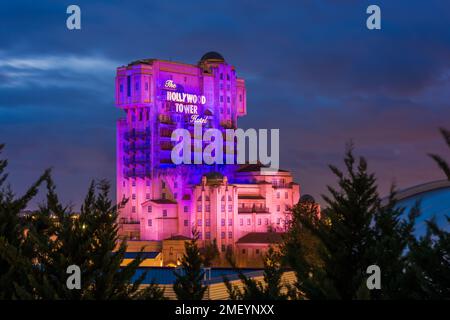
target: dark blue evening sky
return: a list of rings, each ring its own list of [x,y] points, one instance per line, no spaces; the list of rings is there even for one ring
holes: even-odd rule
[[[437,130],[441,126],[450,127],[450,2],[446,1],[201,1],[155,1],[1,1],[0,6],[0,142],[7,145],[2,157],[9,158],[10,181],[14,190],[22,193],[48,166],[52,169],[62,201],[79,205],[92,178],[106,178],[115,181],[115,121],[122,114],[114,106],[114,69],[135,59],[152,57],[194,63],[207,51],[218,51],[237,69],[238,75],[246,79],[248,94],[248,115],[239,122],[242,128],[281,128],[281,167],[292,170],[304,193],[310,193],[317,198],[326,191],[325,185],[335,183],[327,164],[341,165],[345,144],[353,138],[357,153],[367,157],[372,170],[376,172],[383,194],[394,180],[400,188],[444,177],[426,154],[434,151],[450,158],[449,153]],[[77,3],[82,9],[82,31],[69,31],[66,27],[66,7]],[[366,28],[366,9],[369,4],[378,4],[382,11],[382,30],[370,31]]]

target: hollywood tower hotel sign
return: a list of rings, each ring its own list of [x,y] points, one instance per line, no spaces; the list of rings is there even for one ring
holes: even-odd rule
[[[193,226],[199,232],[200,244],[216,239],[220,251],[224,252],[228,246],[235,248],[254,242],[263,244],[268,229],[283,232],[289,219],[289,209],[298,202],[300,196],[299,185],[293,182],[291,174],[283,169],[273,172],[261,171],[261,165],[174,165],[171,159],[171,151],[174,145],[171,139],[172,130],[183,128],[193,131],[195,123],[201,122],[205,128],[215,128],[221,130],[237,128],[238,118],[247,114],[245,81],[237,76],[235,68],[227,63],[221,55],[215,52],[209,52],[195,65],[156,59],[139,60],[118,68],[116,78],[116,105],[124,111],[124,117],[117,122],[117,199],[128,198],[127,204],[120,212],[119,218],[120,232],[132,240],[160,241],[178,236],[178,238],[191,237]]]

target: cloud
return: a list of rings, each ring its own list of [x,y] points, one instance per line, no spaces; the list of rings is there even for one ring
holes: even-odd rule
[[[220,51],[246,81],[248,93],[248,115],[240,120],[239,125],[245,127],[281,129],[281,166],[293,171],[304,192],[313,194],[319,200],[327,184],[336,181],[326,166],[331,163],[340,165],[346,141],[354,139],[358,153],[366,156],[385,191],[394,178],[402,188],[442,176],[425,154],[431,151],[447,155],[447,150],[437,131],[438,126],[449,126],[450,76],[450,5],[444,1],[411,2],[381,1],[377,3],[382,9],[382,31],[370,32],[365,27],[367,1],[286,1],[276,2],[228,1],[224,2],[198,1],[135,1],[125,4],[118,1],[80,1],[82,16],[82,30],[75,32],[65,29],[66,3],[53,1],[0,3],[0,140],[6,142],[13,180],[19,186],[24,186],[45,167],[54,166],[60,178],[58,186],[71,202],[79,203],[90,177],[105,176],[114,182],[115,121],[122,113],[114,107],[114,75],[116,67],[137,59],[151,57],[196,63],[205,51]]]

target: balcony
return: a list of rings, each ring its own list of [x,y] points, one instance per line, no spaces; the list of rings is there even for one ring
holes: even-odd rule
[[[132,141],[138,139],[136,138],[144,139],[150,136],[150,132],[149,128],[145,130],[139,130],[133,129],[129,131],[124,133],[124,139],[128,141]]]
[[[164,142],[160,144],[161,150],[164,150],[169,151],[173,149],[173,144],[169,142]]]
[[[137,220],[133,220],[125,218],[121,218],[119,221],[120,224],[138,224],[141,223]]]
[[[277,189],[280,188],[292,188],[292,185],[289,183],[274,183],[272,184],[273,188]]]
[[[172,131],[170,130],[161,130],[160,135],[162,137],[166,138],[170,138],[172,134]]]
[[[143,143],[136,143],[135,145],[135,149],[138,150],[145,150],[150,149],[150,144],[149,142],[145,142]]]
[[[125,153],[130,154],[135,152],[135,144],[133,143],[124,143],[123,148]]]
[[[270,213],[269,208],[265,207],[254,206],[252,207],[239,207],[238,209],[238,213]]]
[[[170,116],[162,114],[160,114],[158,119],[161,124],[174,125],[175,123]]]

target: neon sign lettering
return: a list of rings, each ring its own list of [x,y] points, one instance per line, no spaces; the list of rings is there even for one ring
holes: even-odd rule
[[[176,89],[177,87],[177,85],[172,81],[174,80],[166,80],[164,86],[165,88],[172,89]]]

